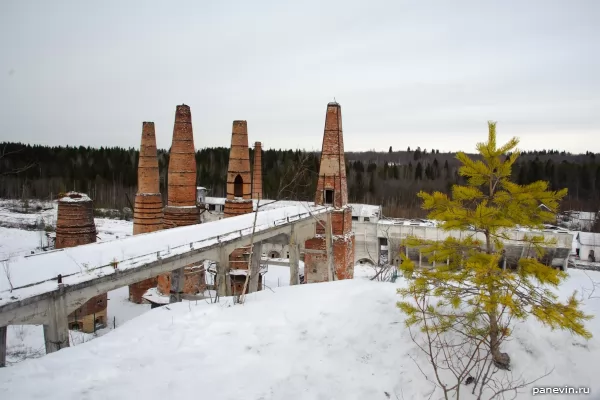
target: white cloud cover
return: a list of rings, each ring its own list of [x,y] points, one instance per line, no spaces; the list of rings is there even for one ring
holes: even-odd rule
[[[522,148],[556,148],[575,152],[600,151],[599,131],[594,119],[600,109],[600,56],[598,52],[600,3],[593,0],[553,1],[381,1],[277,2],[273,1],[177,2],[146,1],[87,3],[72,1],[47,2],[7,0],[0,5],[0,139],[32,143],[104,146],[139,146],[142,120],[156,121],[158,146],[166,149],[170,145],[175,106],[184,102],[192,107],[196,147],[229,146],[232,120],[248,119],[250,142],[261,140],[266,148],[320,149],[326,103],[335,97],[342,105],[346,151],[413,147],[473,150],[475,142],[485,139],[487,119],[497,120],[500,140],[516,135],[522,138]]]

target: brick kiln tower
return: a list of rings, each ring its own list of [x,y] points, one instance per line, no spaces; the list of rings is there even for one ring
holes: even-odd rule
[[[224,216],[229,217],[249,213],[253,211],[253,203],[251,199],[251,177],[249,155],[248,140],[247,121],[233,121],[230,155],[227,177],[227,196],[224,209]]]
[[[96,242],[96,230],[93,213],[93,204],[91,199],[86,194],[74,192],[69,192],[58,200],[55,248],[59,249],[77,246]],[[81,330],[88,333],[95,331],[96,325],[106,325],[107,293],[93,297],[68,316],[69,329]]]
[[[133,235],[152,232],[162,229],[163,221],[163,212],[162,199],[159,187],[159,170],[157,156],[155,129],[153,122],[143,122],[138,169],[138,190],[135,198]],[[147,290],[157,285],[157,278],[152,278],[130,285],[129,288],[129,300],[135,303],[142,303],[142,297]]]
[[[170,154],[168,173],[168,202],[164,212],[164,224],[166,228],[191,225],[199,222],[199,212],[196,206],[196,170],[195,151],[190,107],[184,104],[177,106],[176,110],[172,144]]]
[[[262,176],[262,146],[261,142],[255,142],[254,151],[254,156],[252,182],[252,199],[263,199]]]
[[[334,259],[335,279],[353,279],[355,239],[352,230],[352,216],[351,209],[348,205],[347,185],[344,152],[341,107],[337,102],[327,104],[327,109],[318,180],[315,200],[315,204],[332,206],[336,209],[332,214],[332,230],[333,238],[332,242]],[[309,283],[328,281],[326,246],[326,239],[322,236],[325,232],[325,224],[317,224],[316,232],[318,236],[305,242],[305,281]]]
[[[164,229],[186,226],[200,223],[199,216],[199,210],[196,204],[196,163],[191,114],[190,107],[184,104],[176,107],[172,146],[171,145],[168,175],[168,203],[164,211]],[[202,263],[185,266],[184,294],[196,294],[205,290],[205,271]],[[163,274],[158,277],[158,292],[164,295],[169,295],[171,287],[170,274]]]
[[[247,121],[238,120],[233,122],[230,156],[227,177],[227,198],[225,202],[224,217],[232,217],[253,212],[253,205],[251,187],[251,178],[249,154],[247,125]],[[229,266],[231,270],[247,270],[251,246],[246,246],[234,250],[229,256]],[[244,274],[230,274],[230,282],[232,294],[237,295],[241,294],[246,277]],[[262,278],[259,274],[258,291],[262,289]],[[260,246],[255,246],[255,250],[259,251]],[[260,143],[258,143],[259,147],[259,155],[260,153]],[[256,165],[256,152],[255,154],[255,167]]]

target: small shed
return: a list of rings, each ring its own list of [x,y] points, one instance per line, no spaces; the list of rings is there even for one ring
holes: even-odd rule
[[[600,233],[578,232],[576,238],[576,253],[581,260],[596,262],[594,261],[600,261]]]

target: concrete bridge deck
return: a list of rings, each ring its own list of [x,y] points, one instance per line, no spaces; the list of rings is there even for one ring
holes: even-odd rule
[[[0,273],[0,327],[15,324],[47,324],[52,320],[56,303],[60,300],[61,313],[70,313],[93,296],[180,268],[203,259],[223,260],[236,248],[249,244],[252,232],[255,214],[248,214],[227,219],[133,236],[110,242],[95,243],[8,260],[9,274]],[[314,234],[315,217],[327,213],[331,209],[326,207],[307,207],[299,205],[258,212],[255,230],[254,242],[266,241],[277,236],[289,236],[292,230],[299,232],[303,228],[307,235]],[[58,285],[58,274],[62,276],[62,285]]]

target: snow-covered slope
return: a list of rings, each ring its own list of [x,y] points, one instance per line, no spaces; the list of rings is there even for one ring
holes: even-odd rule
[[[386,392],[393,399],[426,399],[432,388],[408,355],[414,355],[427,373],[427,366],[411,341],[395,303],[398,299],[394,284],[355,279],[328,283],[276,288],[249,295],[245,305],[232,305],[226,298],[219,304],[208,304],[202,301],[176,304],[152,310],[126,323],[120,328],[90,342],[0,370],[0,399],[155,399],[178,398],[247,399],[388,399]],[[600,357],[600,342],[595,338],[586,343],[562,331],[552,332],[532,321],[516,326],[514,339],[504,346],[513,361],[513,375],[533,379],[554,367],[553,373],[541,381],[539,385],[558,386],[570,385],[591,387],[592,398],[600,392],[596,366]],[[565,291],[591,285],[583,271],[572,270]],[[586,310],[597,315],[600,310],[600,299],[586,302]],[[594,320],[588,325],[595,335],[600,336],[600,321]],[[517,398],[526,399],[533,397],[529,387]],[[600,274],[587,272],[598,281]]]

